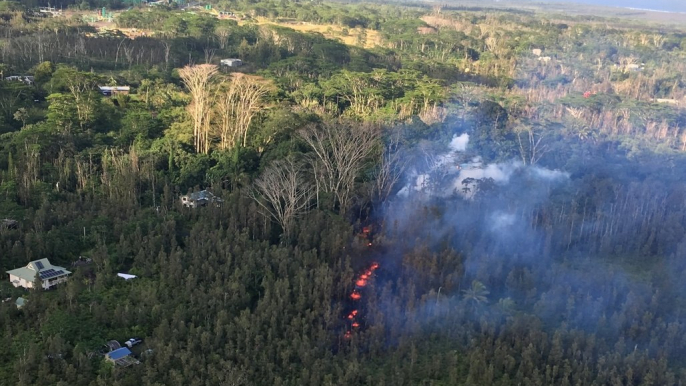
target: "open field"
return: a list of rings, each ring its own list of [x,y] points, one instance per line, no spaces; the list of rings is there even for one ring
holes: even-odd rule
[[[382,39],[378,31],[361,28],[352,28],[350,29],[336,25],[315,24],[311,23],[294,21],[274,21],[264,18],[258,18],[250,21],[239,21],[239,25],[243,25],[251,23],[262,25],[272,25],[290,28],[299,32],[310,33],[319,33],[330,39],[336,39],[348,45],[357,45],[366,48],[371,48],[382,44]],[[361,34],[367,36],[360,37]]]

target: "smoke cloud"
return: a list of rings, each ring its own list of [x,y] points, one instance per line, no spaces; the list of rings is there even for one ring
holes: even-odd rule
[[[552,170],[537,166],[527,165],[518,160],[512,160],[504,163],[484,164],[481,157],[477,155],[473,156],[467,153],[470,136],[466,133],[454,135],[447,147],[447,151],[435,153],[431,152],[431,147],[418,157],[424,161],[411,167],[407,177],[408,183],[396,194],[400,197],[406,198],[410,197],[423,199],[440,197],[444,198],[456,194],[469,198],[474,197],[480,181],[490,179],[495,183],[501,185],[508,184],[513,174],[528,175],[529,179],[551,182],[562,181],[569,178],[569,174],[558,170]]]
[[[517,159],[487,164],[470,144],[468,134],[458,134],[445,143],[423,144],[414,155],[402,187],[384,212],[384,220],[396,244],[380,258],[390,281],[398,280],[392,287],[403,288],[402,280],[413,283],[415,292],[436,298],[415,309],[413,305],[386,304],[386,297],[380,295],[375,301],[384,314],[384,320],[408,320],[408,328],[431,324],[440,327],[440,319],[448,315],[467,319],[500,318],[520,309],[555,327],[563,320],[572,328],[595,331],[596,326],[627,307],[645,308],[655,291],[648,284],[638,282],[620,266],[599,264],[594,258],[608,240],[608,235],[621,232],[622,226],[631,227],[629,221],[619,222],[610,217],[616,216],[617,205],[604,203],[597,207],[575,198],[583,193],[585,180],[573,180],[570,172],[537,165],[528,165]],[[442,261],[439,265],[440,272],[422,270],[436,258],[427,256],[453,251],[461,256],[459,275],[447,281],[443,275],[451,270],[442,266],[458,263]],[[475,281],[482,283],[488,290],[487,300],[478,307],[468,300],[464,286]],[[596,196],[606,194],[601,184],[592,181],[588,184]],[[602,166],[614,170],[615,166],[587,164],[584,168],[600,175]],[[421,255],[428,261],[412,261],[412,257],[427,249],[433,252]],[[607,193],[608,199],[619,200],[622,196],[611,190]],[[632,212],[635,224],[644,223],[647,218],[637,218],[639,212]],[[627,193],[626,201],[638,193]],[[597,214],[609,211],[605,217]]]

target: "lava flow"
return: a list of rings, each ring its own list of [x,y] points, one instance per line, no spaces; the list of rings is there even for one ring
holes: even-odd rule
[[[379,263],[373,262],[370,266],[362,271],[355,280],[355,287],[349,297],[354,301],[357,301],[361,300],[362,296],[361,290],[367,285],[368,281],[372,276],[375,270],[379,268]],[[360,322],[358,321],[359,313],[357,308],[351,311],[346,317],[350,324],[350,329],[345,332],[344,338],[348,339],[352,337],[352,332],[360,327]]]

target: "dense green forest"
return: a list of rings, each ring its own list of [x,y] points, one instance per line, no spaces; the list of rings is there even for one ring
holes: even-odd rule
[[[0,227],[0,269],[3,273],[43,257],[74,272],[67,283],[46,291],[14,288],[4,275],[0,291],[0,385],[676,385],[686,383],[686,300],[683,276],[686,272],[686,83],[685,75],[686,31],[677,28],[590,17],[539,14],[526,11],[397,5],[306,2],[213,2],[214,8],[236,13],[225,19],[207,9],[184,10],[177,4],[152,8],[119,2],[64,3],[65,13],[47,18],[27,3],[0,2],[0,217],[18,221],[18,227]],[[125,341],[134,336],[144,340],[134,352],[140,364],[121,369],[104,360],[102,346],[109,340]],[[224,200],[219,207],[185,208],[179,196],[206,188]],[[110,21],[96,20],[91,7],[119,8]],[[129,86],[131,91],[104,97],[99,86]],[[241,67],[220,67],[223,58],[241,58]],[[116,275],[122,271],[139,276],[127,282]],[[19,296],[27,300],[20,310],[14,303]]]

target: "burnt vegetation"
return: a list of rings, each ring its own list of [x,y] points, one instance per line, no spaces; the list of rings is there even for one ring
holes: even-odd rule
[[[16,289],[4,276],[0,291],[0,385],[676,385],[684,383],[686,238],[686,99],[684,31],[677,28],[597,18],[551,16],[527,11],[285,1],[213,4],[214,10],[232,11],[227,19],[207,8],[186,13],[177,6],[117,10],[112,22],[97,17],[85,1],[57,17],[43,17],[27,3],[0,3],[0,220],[0,268],[3,272],[42,258],[73,270],[68,282],[48,291]],[[107,341],[142,337],[136,355],[141,364],[119,369],[104,360],[100,349]],[[221,199],[220,204],[185,209],[180,196],[206,189]],[[221,68],[221,58],[241,58],[242,67]],[[130,88],[105,97],[98,86]],[[124,282],[119,271],[138,276]],[[14,301],[20,296],[27,300],[19,310]]]

